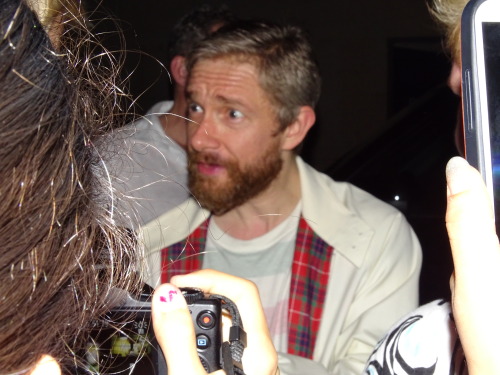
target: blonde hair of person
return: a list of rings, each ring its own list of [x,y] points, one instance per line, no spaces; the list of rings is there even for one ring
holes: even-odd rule
[[[431,15],[443,29],[445,36],[445,46],[450,53],[453,61],[460,62],[460,41],[461,17],[463,10],[469,0],[430,0],[429,9]]]
[[[84,12],[81,2],[81,0],[27,0],[28,4],[37,15],[40,22],[46,31],[54,47],[60,47],[60,39],[67,28],[73,26],[67,24],[75,23],[81,26],[86,22],[83,16]]]

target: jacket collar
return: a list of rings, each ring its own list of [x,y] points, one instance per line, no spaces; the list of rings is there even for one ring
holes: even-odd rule
[[[301,191],[303,206],[302,215],[307,220],[309,225],[325,242],[334,247],[336,253],[340,253],[356,266],[360,267],[363,261],[374,231],[359,216],[355,211],[348,206],[352,188],[350,184],[336,182],[324,174],[317,171],[297,156],[296,160],[299,170],[301,185]]]

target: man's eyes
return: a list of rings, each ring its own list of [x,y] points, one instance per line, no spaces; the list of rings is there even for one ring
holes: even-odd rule
[[[203,111],[201,110],[203,110],[201,106],[195,103],[191,103],[190,105],[189,103],[188,109],[190,113],[198,113]]]
[[[237,120],[243,118],[244,118],[244,114],[241,111],[232,109],[228,109],[224,110],[220,109],[221,111],[226,113],[229,118],[233,120]],[[188,106],[188,112],[192,114],[200,113],[204,112],[204,111],[203,107],[196,103],[190,103]]]
[[[229,117],[233,119],[238,119],[243,118],[243,113],[237,110],[230,110],[229,113]]]

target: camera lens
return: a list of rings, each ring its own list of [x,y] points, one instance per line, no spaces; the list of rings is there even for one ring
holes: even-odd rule
[[[198,315],[197,320],[197,322],[200,327],[204,329],[210,329],[214,327],[216,322],[215,317],[215,315],[210,311],[203,311]]]

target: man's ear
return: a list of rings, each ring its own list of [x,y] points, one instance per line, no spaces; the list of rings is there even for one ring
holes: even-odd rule
[[[282,147],[283,150],[292,150],[303,141],[309,130],[315,122],[316,118],[314,109],[309,106],[302,106],[297,117],[295,121],[287,127],[284,131],[284,141]]]
[[[177,55],[176,54],[171,61],[170,66],[170,73],[172,76],[174,80],[176,85],[183,86],[183,88],[186,84],[187,76],[187,70],[185,64],[185,59],[183,56]]]

